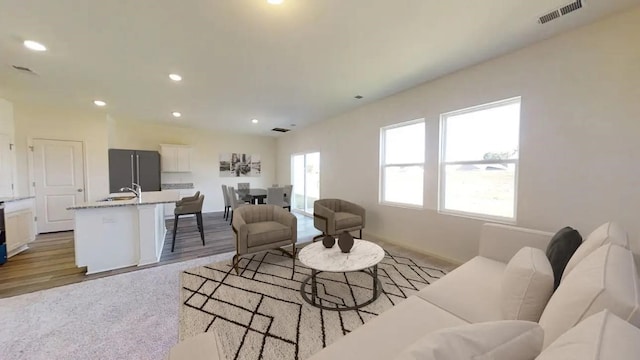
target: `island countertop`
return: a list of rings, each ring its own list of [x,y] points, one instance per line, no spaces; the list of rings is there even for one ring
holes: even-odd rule
[[[67,210],[75,210],[90,209],[114,207],[149,205],[169,203],[174,203],[180,200],[179,194],[173,191],[154,191],[146,192],[142,191],[142,201],[137,198],[129,200],[96,201],[92,202],[82,203],[67,208]],[[132,193],[119,193],[118,196],[135,195]]]
[[[14,197],[0,197],[0,203],[5,203],[23,200],[28,199],[32,199],[36,197],[34,196],[16,196]]]

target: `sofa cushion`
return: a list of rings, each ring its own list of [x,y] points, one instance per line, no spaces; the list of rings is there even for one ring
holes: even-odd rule
[[[467,324],[465,321],[415,296],[411,296],[358,328],[312,356],[309,360],[363,359],[372,360],[389,360],[402,351],[408,346],[425,334],[441,329]]]
[[[614,222],[609,222],[602,225],[589,234],[584,242],[582,243],[571,257],[564,270],[562,277],[563,281],[566,277],[577,264],[591,253],[603,245],[611,243],[611,244],[615,244],[624,248],[629,249],[629,244],[627,234],[620,225]]]
[[[540,319],[540,324],[545,332],[545,347],[555,340],[563,333],[574,326],[587,317],[606,309],[637,326],[640,326],[640,321],[638,277],[632,253],[628,250],[613,244],[607,244],[596,250],[579,263],[566,277],[552,296]]]
[[[554,290],[558,288],[563,273],[568,262],[582,242],[582,238],[578,231],[570,227],[564,227],[555,234],[551,240],[546,250],[546,255],[552,267],[554,275]]]
[[[585,359],[596,360],[637,360],[640,356],[640,330],[606,310],[605,310],[584,320],[563,334],[538,356],[535,360],[581,360]]]
[[[420,291],[417,295],[439,307],[471,323],[499,320],[503,319],[501,304],[501,291],[503,274],[506,264],[493,260],[477,256],[457,268],[439,280]]]
[[[350,228],[354,227],[361,226],[362,222],[362,217],[358,215],[353,214],[344,212],[335,212],[335,218],[336,230]]]
[[[281,240],[286,240],[291,238],[291,229],[284,225],[274,221],[266,221],[262,222],[247,224],[248,234],[247,238],[249,247],[253,247],[275,242]]]
[[[458,360],[462,359],[493,360],[531,360],[540,353],[543,340],[543,331],[536,322],[508,320],[501,321],[480,323],[460,326],[441,330],[425,335],[402,352],[395,360]]]
[[[537,322],[553,291],[554,275],[550,264],[544,252],[540,249],[529,247],[524,247],[516,253],[506,266],[502,281],[501,294],[503,318],[511,320],[524,320]]]

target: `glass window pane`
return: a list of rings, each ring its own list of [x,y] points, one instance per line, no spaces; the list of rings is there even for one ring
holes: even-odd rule
[[[423,122],[388,129],[384,130],[385,154],[384,158],[385,164],[423,163],[425,150],[425,126]]]
[[[293,209],[304,210],[305,208],[304,194],[305,190],[305,159],[304,155],[293,155],[293,167],[292,171],[293,179],[293,192],[292,199],[293,203],[292,205]]]
[[[423,166],[393,166],[384,168],[384,178],[383,201],[389,202],[400,203],[422,206],[423,202]]]
[[[514,218],[515,184],[515,164],[479,164],[477,165],[447,165],[445,179],[444,209],[509,218]]]
[[[447,116],[444,124],[445,128],[445,152],[444,161],[448,162],[455,161],[472,161],[494,159],[517,159],[519,147],[519,134],[520,102],[514,103],[457,115]]]

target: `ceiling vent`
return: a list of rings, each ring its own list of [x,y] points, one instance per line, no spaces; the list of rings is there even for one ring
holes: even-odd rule
[[[584,1],[582,0],[577,0],[573,2],[551,11],[539,17],[538,21],[540,24],[544,24],[568,14],[582,8]]]
[[[282,128],[275,127],[277,128],[273,128],[272,131],[278,132],[285,133],[291,130]]]
[[[35,75],[37,75],[34,71],[27,67],[15,65],[12,65],[12,69],[13,68],[18,71]]]

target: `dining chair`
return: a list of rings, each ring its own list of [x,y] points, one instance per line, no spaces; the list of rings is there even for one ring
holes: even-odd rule
[[[250,183],[238,183],[238,191],[250,190]]]
[[[271,187],[267,189],[267,194],[266,203],[269,204],[275,205],[284,208],[286,204],[285,205],[284,198],[284,188],[280,187]]]
[[[292,199],[292,191],[293,185],[285,185],[284,188],[284,200],[285,204],[283,207],[291,211]]]
[[[204,198],[198,191],[195,196],[186,197],[177,202],[174,211],[174,225],[171,252],[173,252],[175,247],[175,243],[178,225],[179,217],[183,215],[195,215],[198,229],[202,242],[203,246],[205,246],[203,223],[202,216],[202,209]]]
[[[230,211],[231,209],[230,224],[231,224],[233,220],[233,216],[235,209],[236,209],[241,206],[248,205],[243,201],[239,200],[234,188],[234,187],[229,186],[231,187],[228,187],[228,195],[230,202]]]
[[[224,212],[223,217],[225,220],[228,219],[230,207],[231,207],[230,203],[228,190],[226,185],[222,184],[222,189],[224,204]]]

